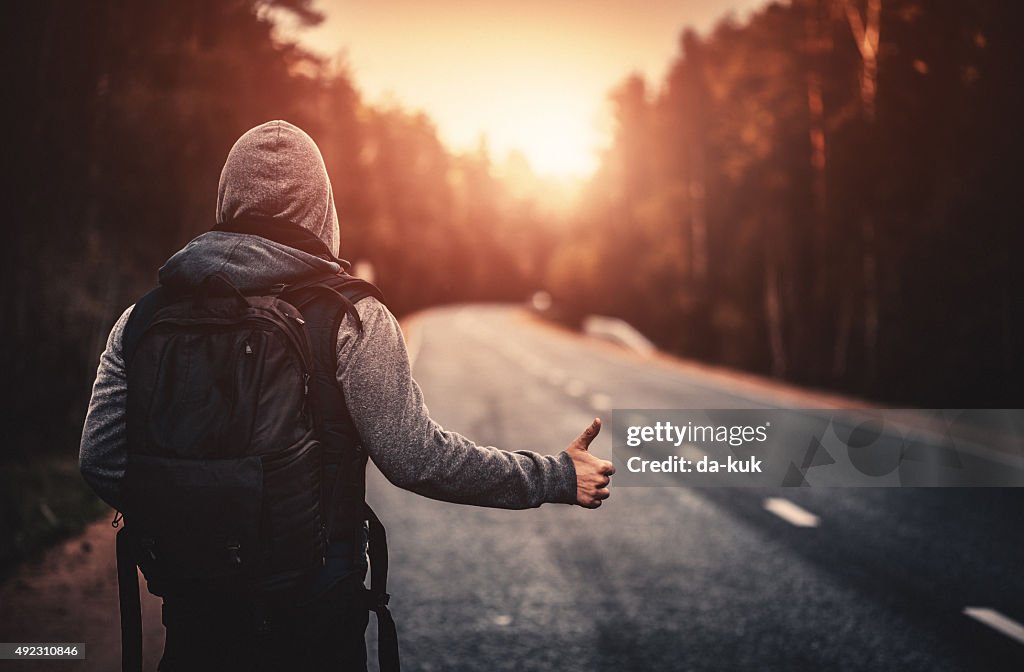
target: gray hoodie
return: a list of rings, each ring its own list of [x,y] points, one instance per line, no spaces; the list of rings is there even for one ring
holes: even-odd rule
[[[369,297],[356,305],[364,327],[361,333],[349,318],[342,321],[337,340],[337,377],[343,387],[351,415],[371,459],[390,482],[402,488],[439,500],[499,508],[533,508],[546,502],[575,503],[576,477],[571,459],[565,452],[548,457],[527,451],[510,452],[481,446],[454,432],[446,431],[430,418],[420,388],[413,379],[403,336],[395,317],[379,302]],[[340,238],[329,178],[318,148],[305,132],[284,121],[271,121],[246,132],[231,149],[219,180],[217,222],[245,214],[284,217],[316,234],[336,256]],[[192,288],[207,275],[221,270],[243,291],[292,282],[315,273],[340,270],[338,263],[254,235],[213,231],[198,236],[170,258],[159,271],[161,285]],[[82,436],[79,465],[84,478],[105,501],[117,508],[120,503],[120,484],[127,460],[125,413],[127,391],[122,339],[131,306],[113,326],[101,357]]]

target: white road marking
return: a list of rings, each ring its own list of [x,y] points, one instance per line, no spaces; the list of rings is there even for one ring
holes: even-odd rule
[[[763,504],[763,508],[795,526],[802,527],[817,527],[820,523],[819,517],[805,510],[787,499],[771,497],[764,500]]]
[[[566,394],[575,398],[581,397],[586,392],[586,385],[581,381],[573,379],[567,383],[564,389]]]
[[[612,400],[608,395],[601,393],[595,393],[590,396],[589,401],[591,407],[598,411],[606,411],[612,409]]]
[[[975,620],[988,626],[1024,645],[1024,625],[1023,625],[993,609],[982,607],[965,607],[963,613]]]

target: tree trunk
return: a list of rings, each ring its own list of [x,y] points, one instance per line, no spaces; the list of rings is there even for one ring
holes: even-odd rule
[[[765,287],[764,303],[771,358],[771,373],[773,377],[780,378],[785,376],[787,369],[787,364],[784,347],[782,317],[782,303],[779,279],[779,273],[774,253],[770,250],[766,250],[764,287]]]

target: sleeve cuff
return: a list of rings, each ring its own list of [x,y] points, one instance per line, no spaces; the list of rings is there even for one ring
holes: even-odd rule
[[[563,451],[555,457],[556,469],[552,485],[553,491],[547,501],[554,503],[576,504],[577,488],[577,478],[574,464],[567,452]]]

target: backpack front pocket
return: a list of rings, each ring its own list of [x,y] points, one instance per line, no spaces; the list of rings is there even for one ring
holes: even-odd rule
[[[220,460],[196,460],[130,455],[124,485],[126,527],[135,543],[138,563],[150,582],[219,580],[227,590],[232,582],[241,582],[260,566],[260,525],[263,501],[263,467],[259,456]]]

